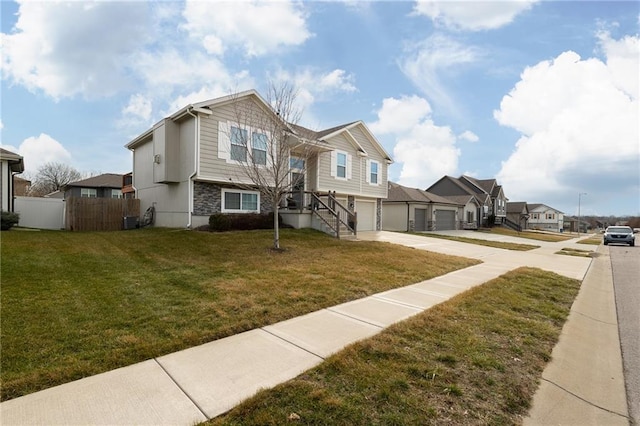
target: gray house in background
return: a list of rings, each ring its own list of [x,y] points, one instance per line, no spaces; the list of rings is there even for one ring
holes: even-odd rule
[[[12,212],[14,211],[15,182],[14,175],[24,172],[24,164],[23,157],[10,151],[0,148],[0,210]]]
[[[67,184],[64,190],[64,198],[67,199],[72,197],[95,198],[123,198],[122,191],[123,175],[107,173]]]
[[[508,202],[506,207],[507,215],[507,219],[518,228],[517,230],[527,229],[528,226],[529,214],[528,204],[525,202]]]
[[[388,197],[383,203],[383,229],[391,231],[437,231],[463,229],[477,229],[476,215],[479,205],[475,197],[470,195],[461,195],[444,197],[420,189],[403,186],[393,182],[389,182]]]

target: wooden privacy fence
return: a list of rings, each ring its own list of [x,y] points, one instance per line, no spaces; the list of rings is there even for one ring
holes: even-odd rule
[[[72,197],[66,200],[66,214],[65,229],[72,231],[114,231],[124,229],[125,217],[134,217],[138,218],[140,215],[140,199],[85,198]]]

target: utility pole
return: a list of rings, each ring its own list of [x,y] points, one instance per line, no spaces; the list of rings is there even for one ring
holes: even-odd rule
[[[580,236],[581,212],[581,196],[583,195],[587,195],[587,193],[579,193],[578,213],[578,235]]]

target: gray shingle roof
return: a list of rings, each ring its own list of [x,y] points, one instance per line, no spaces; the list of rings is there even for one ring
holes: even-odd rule
[[[67,187],[104,188],[122,188],[122,179],[123,175],[107,173],[77,181],[69,183]]]
[[[406,202],[429,203],[433,203],[455,205],[461,204],[450,199],[419,189],[406,187],[393,182],[389,182],[388,198],[382,202]]]

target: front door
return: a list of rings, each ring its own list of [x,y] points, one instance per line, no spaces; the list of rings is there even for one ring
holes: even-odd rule
[[[292,184],[291,188],[292,192],[292,197],[295,209],[301,209],[304,205],[305,178],[304,173],[298,172],[291,172],[291,180]]]

